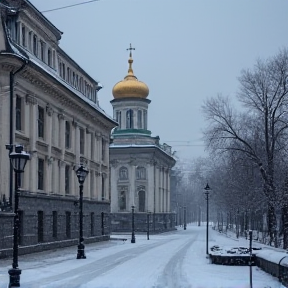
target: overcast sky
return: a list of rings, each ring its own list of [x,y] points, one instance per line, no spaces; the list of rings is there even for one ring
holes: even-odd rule
[[[288,37],[288,0],[282,0],[101,0],[90,3],[43,14],[63,33],[60,43],[61,48],[95,79],[105,86],[98,94],[101,107],[112,117],[112,87],[126,76],[128,68],[128,54],[126,50],[131,42],[136,49],[133,53],[133,64],[134,74],[149,86],[150,92],[148,97],[151,101],[148,114],[149,119],[148,128],[154,136],[159,135],[161,143],[165,142],[173,146],[180,158],[193,158],[206,155],[201,140],[204,123],[201,107],[205,98],[215,96],[219,93],[234,97],[239,87],[237,78],[243,68],[252,68],[258,57],[264,59],[276,54],[282,47],[287,47]],[[41,11],[88,1],[86,0],[29,0]]]

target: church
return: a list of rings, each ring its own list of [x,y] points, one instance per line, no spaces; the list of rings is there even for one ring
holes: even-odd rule
[[[113,113],[114,119],[118,122],[118,126],[112,130],[110,149],[111,201],[111,225],[112,231],[131,231],[131,213],[133,209],[134,226],[136,231],[147,231],[147,224],[151,232],[162,232],[168,230],[175,229],[175,215],[171,213],[170,196],[170,179],[171,169],[175,164],[175,160],[172,155],[171,146],[165,144],[160,144],[160,140],[159,136],[152,137],[151,132],[148,128],[148,110],[151,100],[147,98],[149,94],[149,89],[146,84],[138,80],[134,74],[132,66],[133,62],[132,55],[132,50],[136,50],[130,45],[130,52],[128,73],[123,80],[115,84],[112,91],[114,99],[110,101],[113,107]]]

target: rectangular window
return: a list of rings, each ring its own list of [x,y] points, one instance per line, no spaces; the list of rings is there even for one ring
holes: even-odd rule
[[[58,218],[57,211],[53,211],[52,214],[52,236],[53,238],[57,238],[58,219],[56,218]]]
[[[44,215],[43,211],[39,211],[37,212],[38,220],[38,242],[43,242],[44,240]]]
[[[71,238],[71,212],[67,211],[66,212],[66,238]]]
[[[38,189],[40,190],[44,190],[44,160],[40,158],[38,160]]]
[[[51,49],[48,49],[47,56],[47,63],[51,68],[52,64],[52,60]]]
[[[70,167],[71,166],[67,165],[65,167],[65,194],[69,194],[70,190]]]
[[[21,42],[23,43],[21,43],[23,47],[26,47],[26,31],[25,26],[22,26],[22,32],[21,30],[22,35],[22,39]]]
[[[38,45],[37,41],[38,43],[37,37],[34,33],[33,38],[33,52],[36,57],[38,53]]]
[[[31,52],[32,49],[32,45],[31,47],[32,41],[32,31],[29,31],[28,38],[28,48]]]
[[[40,58],[44,63],[45,61],[45,43],[42,41],[40,41]]]
[[[68,149],[71,147],[70,140],[70,124],[67,120],[65,123],[65,148]]]
[[[44,108],[43,108],[39,106],[38,107],[38,137],[40,138],[44,138]]]
[[[17,95],[16,98],[16,122],[15,120],[16,124],[16,130],[21,130],[22,126],[21,124],[23,123],[21,123],[22,117],[22,104],[21,97]]]
[[[85,136],[84,129],[80,128],[80,154],[84,154],[85,150],[84,148],[85,144]]]

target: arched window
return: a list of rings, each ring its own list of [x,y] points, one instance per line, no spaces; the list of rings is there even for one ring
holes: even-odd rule
[[[127,189],[126,187],[122,187],[120,188],[119,199],[119,210],[121,211],[125,211],[126,209],[126,193]]]
[[[120,180],[127,180],[128,178],[128,169],[125,167],[121,167],[119,171],[119,176]]]
[[[139,212],[145,212],[145,192],[144,190],[140,190],[138,193],[139,203]]]
[[[142,111],[140,110],[138,110],[137,115],[137,121],[138,129],[142,129]]]
[[[136,172],[136,178],[137,180],[146,179],[146,168],[144,167],[137,167]]]
[[[126,129],[132,129],[134,128],[133,117],[133,111],[134,110],[130,109],[126,112]]]

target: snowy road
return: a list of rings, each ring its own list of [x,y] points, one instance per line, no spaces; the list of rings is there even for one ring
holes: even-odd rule
[[[76,247],[71,247],[51,252],[45,252],[32,255],[19,256],[19,268],[22,269],[21,282],[21,288],[114,288],[211,288],[249,288],[249,268],[217,265],[210,264],[205,257],[205,227],[189,226],[185,229],[159,235],[151,235],[149,242],[145,235],[136,235],[136,244],[130,244],[130,235],[126,235],[129,241],[111,241],[104,243],[98,243],[86,245],[86,253],[87,259],[76,259]],[[280,284],[276,279],[258,269],[257,267],[253,267],[253,288],[279,288]],[[234,240],[224,237],[211,229],[210,245],[219,244],[239,245]],[[10,267],[11,260],[1,260],[0,269],[0,288],[7,287],[8,277],[7,271]]]

